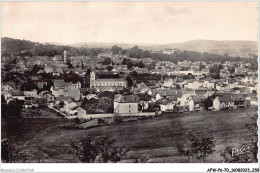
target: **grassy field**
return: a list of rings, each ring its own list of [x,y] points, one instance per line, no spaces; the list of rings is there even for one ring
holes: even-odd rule
[[[185,141],[186,134],[190,131],[205,132],[212,132],[216,134],[217,143],[215,148],[217,152],[208,158],[207,162],[222,162],[222,158],[220,157],[218,152],[228,146],[238,147],[244,145],[249,144],[252,137],[245,125],[250,119],[249,115],[257,112],[256,106],[251,108],[210,112],[177,113],[171,113],[152,119],[140,120],[133,122],[127,122],[120,124],[116,124],[89,129],[66,129],[61,127],[69,122],[64,119],[11,119],[2,119],[2,135],[11,136],[19,136],[26,146],[31,152],[44,154],[48,156],[44,161],[47,162],[78,162],[73,156],[70,150],[70,141],[82,138],[88,135],[93,136],[108,136],[115,139],[122,145],[132,147],[128,154],[123,158],[122,162],[133,162],[134,159],[148,156],[150,162],[170,162],[174,163],[183,162],[188,162],[187,158],[180,155],[176,149],[177,143],[181,143]]]

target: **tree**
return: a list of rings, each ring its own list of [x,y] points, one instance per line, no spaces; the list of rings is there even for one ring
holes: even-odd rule
[[[53,86],[54,85],[53,82],[49,82],[45,85],[44,83],[43,88],[42,90],[45,91],[45,90],[50,91],[52,85]]]
[[[59,109],[63,108],[65,104],[64,105],[64,101],[60,101],[60,103],[58,105]]]
[[[103,66],[104,65],[111,65],[112,63],[112,62],[111,58],[107,57],[102,61]]]
[[[209,68],[209,72],[215,74],[219,74],[220,72],[220,66],[215,64]]]
[[[122,49],[123,48],[116,46],[118,45],[113,45],[115,46],[112,46],[111,50],[113,54],[118,54]]]
[[[152,98],[151,97],[149,94],[145,93],[141,94],[143,93],[139,93],[138,95],[139,99],[144,101],[148,101]]]
[[[86,113],[89,114],[97,113],[97,107],[99,100],[94,98],[89,99],[89,100],[85,98],[84,99],[81,104],[81,107],[86,110]]]
[[[19,147],[18,142],[15,142],[18,140],[10,139],[2,139],[1,142],[1,161],[5,163],[12,163],[16,162],[19,155],[20,155],[21,147]]]
[[[80,123],[80,119],[77,117],[75,118],[73,119],[75,120],[73,120],[75,124],[79,124]]]
[[[145,66],[141,60],[139,63],[138,63],[134,65],[140,68],[144,68]]]
[[[113,66],[110,65],[105,68],[109,71],[112,71],[113,67]]]
[[[131,88],[133,85],[133,81],[131,77],[129,76],[126,77],[128,87]]]
[[[71,62],[67,62],[67,65],[69,69],[73,68],[73,64],[72,66]]]
[[[110,91],[103,91],[99,93],[98,96],[100,98],[104,97],[108,97],[112,99],[114,99],[114,93]]]
[[[114,109],[114,99],[110,97],[101,97],[99,100],[98,104],[97,105],[96,110],[99,110],[105,113],[113,113]]]
[[[233,74],[235,72],[235,68],[233,67],[229,67],[228,70],[230,74]]]
[[[93,163],[97,162],[102,163],[113,162],[115,163],[120,161],[122,157],[126,155],[126,153],[131,149],[122,146],[115,143],[115,140],[110,139],[107,137],[99,137],[93,138],[89,136],[85,137],[87,138],[82,138],[81,140],[72,142],[71,143],[72,148],[75,155],[81,162],[86,163]]]
[[[147,58],[151,56],[150,52],[148,51],[142,51],[141,56],[141,58]]]
[[[199,70],[201,71],[201,70],[206,68],[207,67],[200,62]]]
[[[23,91],[32,91],[34,89],[39,90],[38,86],[31,80],[29,78],[26,82],[21,85],[20,90]]]
[[[135,58],[139,59],[141,57],[142,51],[142,50],[137,47],[139,46],[134,46],[133,48],[129,49],[128,53],[130,58]]]
[[[70,72],[64,75],[64,81],[67,82],[82,82],[83,81],[82,77],[75,73],[76,72],[71,71]]]
[[[204,102],[205,109],[209,110],[208,109],[213,106],[213,102],[211,97],[207,97]]]
[[[188,142],[186,145],[182,143],[183,144],[178,144],[177,148],[180,153],[188,157],[189,161],[191,161],[191,159],[195,159],[197,161],[202,161],[204,164],[206,161],[207,157],[215,152],[215,146],[216,140],[214,135],[212,134],[193,132],[189,132],[187,136],[188,140]]]
[[[36,74],[36,73],[43,68],[39,67],[36,63],[33,67],[33,68],[31,72],[32,74]]]
[[[17,117],[21,116],[22,108],[23,110],[24,101],[23,101],[16,99],[15,100],[11,100],[8,105],[2,104],[1,115],[1,116],[5,117],[4,116],[8,117],[6,116],[12,116]]]
[[[1,95],[1,104],[6,104],[6,101],[4,95]]]

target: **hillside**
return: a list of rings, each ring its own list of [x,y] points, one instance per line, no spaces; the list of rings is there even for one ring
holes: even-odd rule
[[[258,48],[257,42],[255,41],[223,41],[203,40],[195,40],[193,41],[189,41],[187,42],[170,44],[162,45],[154,47],[154,49],[176,48],[183,50],[188,50],[200,52],[208,52],[208,53],[224,55],[226,53],[231,56],[237,56],[246,57],[250,54],[257,54]]]
[[[113,45],[117,45],[123,48],[123,49],[127,49],[132,47],[136,45],[140,48],[142,49],[153,50],[159,50],[168,48],[171,49],[177,48],[181,50],[187,50],[199,52],[207,52],[213,54],[217,54],[222,55],[227,54],[231,56],[235,56],[248,57],[249,54],[259,54],[257,53],[258,49],[258,46],[256,41],[224,41],[204,40],[193,40],[195,41],[190,41],[181,43],[163,44],[137,44],[115,43],[79,43],[70,45],[70,46],[75,47],[80,47],[95,48],[93,47],[109,48],[113,46]]]
[[[4,55],[22,55],[20,56],[29,55],[27,56],[36,55],[49,55],[49,56],[57,54],[61,54],[64,48],[64,46],[61,46],[49,44],[45,44],[34,42],[33,42],[26,40],[15,39],[4,37],[5,38],[1,38],[1,54]]]
[[[17,55],[47,55],[51,56],[57,54],[61,54],[65,47],[70,50],[71,53],[80,54],[84,53],[85,54],[89,54],[88,49],[97,48],[110,48],[114,45],[118,45],[124,49],[134,48],[135,44],[119,43],[79,43],[75,44],[67,45],[60,43],[39,43],[23,40],[9,38],[3,37],[1,42],[2,50],[2,55],[8,55],[12,54]],[[222,55],[227,54],[231,56],[249,57],[249,54],[258,54],[257,51],[258,51],[257,42],[253,41],[224,41],[202,40],[196,40],[180,43],[164,44],[158,45],[160,44],[136,44],[139,48],[147,50],[159,50],[168,48],[172,49],[177,48],[181,50],[186,50],[198,52],[207,52],[211,54],[215,54]],[[84,49],[77,49],[79,48],[86,48]]]

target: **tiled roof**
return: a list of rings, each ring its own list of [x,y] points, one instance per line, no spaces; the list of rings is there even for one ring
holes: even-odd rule
[[[167,105],[170,101],[167,99],[161,98],[163,99],[159,99],[159,100],[155,102],[158,104],[163,105]]]
[[[196,96],[198,97],[194,97],[193,99],[194,103],[203,103],[205,101],[206,97]]]
[[[220,94],[219,97],[220,102],[230,102],[234,101],[233,97],[229,94]]]
[[[137,95],[122,95],[118,94],[118,96],[117,94],[114,101],[116,102],[123,103],[134,103],[139,101],[139,99]]]
[[[63,60],[63,59],[62,55],[55,55],[53,58],[53,60],[59,61],[57,60]]]
[[[170,100],[168,101],[177,101],[178,95],[170,95],[172,96],[169,96],[166,98]]]
[[[102,81],[114,81],[119,82],[117,81],[122,82],[126,82],[126,80],[122,78],[111,78],[107,79],[97,79],[95,80],[96,82],[100,81],[104,82]]]
[[[10,95],[15,96],[24,96],[24,92],[23,91],[19,91],[15,92],[16,91],[10,93],[12,94]]]

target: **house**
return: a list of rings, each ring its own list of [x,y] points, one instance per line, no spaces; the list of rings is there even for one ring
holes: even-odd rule
[[[97,94],[90,94],[92,93],[89,94],[84,97],[89,100],[89,99],[94,98],[98,99],[97,96]]]
[[[53,56],[52,61],[56,63],[60,63],[64,61],[64,57],[63,59],[62,55],[54,55],[54,58]]]
[[[178,102],[180,106],[188,106],[189,104],[188,105],[189,101],[193,95],[194,94],[182,94],[178,96]]]
[[[37,97],[38,95],[37,96],[37,91],[38,90],[34,89],[30,91],[24,91],[24,95],[26,96],[33,97]]]
[[[66,100],[64,100],[64,111],[68,113],[70,113],[73,109],[74,108],[77,106],[76,102],[75,102],[70,99]]]
[[[234,106],[237,107],[243,107],[244,108],[248,106],[248,101],[246,100],[247,96],[247,94],[232,94],[232,96],[234,99]]]
[[[195,111],[200,111],[205,109],[204,105],[206,97],[200,96],[195,96],[194,98],[193,96],[194,108]]]
[[[168,100],[174,104],[175,107],[178,103],[178,95],[176,94],[177,95],[172,95],[167,97]]]
[[[57,97],[55,97],[54,105],[59,108],[59,107],[63,106],[61,107],[64,107],[64,101],[69,100],[67,99],[71,99],[72,98],[61,96]]]
[[[149,101],[140,100],[140,105],[142,106],[142,110],[147,110],[149,107]]]
[[[122,114],[126,113],[131,114],[138,113],[138,107],[139,97],[138,99],[137,95],[123,95],[119,94],[115,96],[114,103],[114,113]]]
[[[53,68],[49,66],[45,66],[44,71],[46,73],[53,73]]]
[[[194,111],[194,105],[195,105],[192,97],[188,97],[188,110],[190,111]]]
[[[51,89],[50,89],[52,94],[56,97],[63,96],[67,95],[66,94],[66,91],[63,89],[54,89],[52,86]]]
[[[136,86],[138,88],[142,88],[146,87],[146,84],[143,82],[139,82],[141,83],[137,83]]]
[[[31,107],[34,108],[39,108],[37,107],[43,108],[47,107],[47,100],[43,98],[38,99],[40,98],[25,97],[24,103],[24,107],[27,108]]]
[[[77,112],[77,114],[79,118],[82,117],[84,117],[86,114],[86,110],[80,107],[78,107],[75,109]]]
[[[231,89],[229,84],[224,83],[220,82],[216,84],[216,90],[221,91],[230,90]]]
[[[74,99],[75,100],[79,100],[80,98],[80,89],[78,88],[76,88],[72,86],[68,86],[66,89],[66,91],[67,91],[65,95],[70,97]]]
[[[202,85],[204,88],[210,89],[214,89],[215,87],[215,82],[207,80],[205,80]]]
[[[38,98],[36,99],[37,101],[38,107],[43,108],[47,107],[48,103],[46,99],[44,98],[40,98],[42,99]]]
[[[155,98],[156,101],[162,98],[176,95],[177,93],[177,91],[176,90],[168,89],[154,89],[150,91],[148,91],[148,94],[152,96],[154,98]]]
[[[234,106],[234,99],[230,94],[226,93],[224,93],[226,94],[222,93],[218,95],[214,95],[212,98],[213,104],[213,109],[215,110],[226,109],[233,108]]]
[[[78,80],[77,82],[72,82],[71,86],[77,89],[80,89],[81,88],[81,84]]]
[[[12,98],[15,99],[21,100],[25,100],[25,96],[23,91],[12,91],[11,94]]]
[[[162,98],[157,101],[155,102],[160,106],[160,110],[163,112],[170,111],[172,111],[174,107],[174,102],[173,104],[170,100],[169,102],[169,99],[165,98]]]
[[[194,79],[191,80],[184,84],[184,87],[190,89],[198,89],[202,86],[201,82],[198,81]]]

